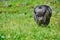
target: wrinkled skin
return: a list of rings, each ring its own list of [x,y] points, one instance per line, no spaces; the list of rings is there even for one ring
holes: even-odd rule
[[[41,5],[34,8],[34,19],[38,25],[44,24],[42,25],[48,25],[49,24],[52,13],[52,11],[50,7],[46,5]]]

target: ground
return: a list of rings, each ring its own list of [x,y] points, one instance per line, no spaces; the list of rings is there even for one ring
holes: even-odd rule
[[[51,1],[45,0],[47,1],[43,0],[12,0],[14,1],[10,0],[5,1],[7,0],[0,2],[0,40],[60,40],[60,13],[59,15],[60,11],[59,13],[60,5],[59,1],[60,2],[59,0],[49,0]],[[33,10],[35,6],[39,5],[43,5],[44,4],[49,5],[52,9],[52,15],[49,25],[46,27],[42,26],[38,26],[34,20],[33,15]]]

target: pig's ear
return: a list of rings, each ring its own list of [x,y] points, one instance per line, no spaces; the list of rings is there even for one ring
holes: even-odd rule
[[[44,16],[49,18],[50,16],[49,10],[46,10],[45,15]]]
[[[51,14],[52,14],[52,9],[49,7],[48,9]]]
[[[36,15],[36,8],[38,8],[38,6],[35,6],[34,8],[34,12]]]
[[[52,13],[52,9],[50,8],[48,8],[49,12],[49,16],[51,17]]]
[[[36,14],[36,13],[35,9],[37,8],[34,8],[34,14]]]

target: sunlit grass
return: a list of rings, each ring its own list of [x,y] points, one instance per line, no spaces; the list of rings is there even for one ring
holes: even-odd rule
[[[34,20],[33,15],[33,8],[37,5],[46,4],[49,2],[44,2],[44,0],[40,1],[42,0],[36,0],[38,1],[34,0],[32,0],[26,1],[28,0],[22,1],[24,0],[16,1],[17,0],[13,1],[7,2],[8,3],[7,6],[1,7],[0,6],[1,11],[0,18],[0,40],[60,40],[60,17],[59,10],[57,7],[56,9],[54,8],[58,6],[55,4],[55,5],[50,3],[50,1],[48,5],[50,5],[50,7],[51,7],[53,12],[51,13],[53,13],[49,24],[47,27],[42,26],[38,26]],[[6,5],[4,3],[6,2],[2,3],[4,4],[0,3],[3,5]],[[58,14],[56,16],[56,14],[58,10]],[[11,5],[13,6],[8,6]],[[58,9],[57,11],[55,10]],[[47,1],[48,0],[46,0],[46,1]],[[52,2],[53,2],[53,1],[52,0]]]

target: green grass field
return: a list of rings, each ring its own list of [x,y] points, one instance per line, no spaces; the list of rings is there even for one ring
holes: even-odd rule
[[[0,2],[0,40],[60,40],[60,2],[59,4],[60,1],[58,0],[49,0],[51,1],[45,0],[15,0],[11,1],[13,0],[7,0],[9,1],[4,1]],[[44,4],[49,5],[52,9],[52,15],[49,25],[46,27],[42,26],[38,26],[34,20],[33,15],[33,10],[35,6],[39,5],[43,5]]]

